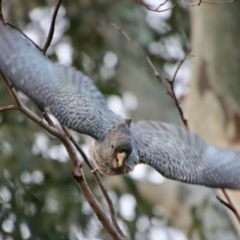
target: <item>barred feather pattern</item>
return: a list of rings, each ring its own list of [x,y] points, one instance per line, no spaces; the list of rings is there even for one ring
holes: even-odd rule
[[[203,185],[216,188],[225,188],[240,189],[240,151],[219,148],[207,145],[201,138],[179,126],[153,121],[141,121],[135,124],[126,121],[108,109],[103,96],[89,78],[79,71],[73,68],[52,63],[47,57],[19,32],[0,22],[0,69],[16,89],[20,90],[32,99],[41,110],[49,109],[59,121],[75,131],[91,136],[96,140],[90,149],[90,153],[97,166],[102,173],[110,175],[125,174],[132,170],[136,164],[143,163],[151,166],[164,176],[171,179],[189,183]]]
[[[20,90],[32,99],[41,110],[48,109],[62,123],[78,132],[87,134],[97,139],[101,139],[104,135],[105,131],[111,127],[115,122],[120,120],[121,118],[110,111],[107,107],[105,100],[103,96],[92,82],[89,77],[71,67],[64,66],[52,63],[44,54],[31,43],[19,32],[4,24],[0,24],[0,45],[1,49],[0,58],[0,69],[7,77],[13,85],[15,87]]]
[[[186,130],[182,127],[160,122],[148,121],[141,121],[134,126],[132,130],[132,134],[139,153],[139,162],[150,165],[164,176],[171,179],[189,183],[203,185],[215,188],[225,188],[240,189],[240,152],[235,150],[219,148],[208,145],[198,136],[191,132]]]

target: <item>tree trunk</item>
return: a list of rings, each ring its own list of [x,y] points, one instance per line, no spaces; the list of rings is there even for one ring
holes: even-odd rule
[[[185,115],[189,122],[190,129],[201,136],[207,143],[225,147],[240,147],[240,46],[240,2],[224,5],[214,5],[202,4],[201,6],[193,8],[191,12],[192,21],[191,26],[192,30],[193,60],[190,88],[190,92],[185,102]],[[236,207],[240,210],[240,193],[236,191],[232,192],[228,191]],[[239,224],[235,225],[240,234],[240,229]],[[232,216],[235,222],[235,217]]]

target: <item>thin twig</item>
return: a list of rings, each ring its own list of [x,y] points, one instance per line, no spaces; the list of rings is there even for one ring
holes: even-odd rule
[[[215,197],[225,206],[233,212],[235,212],[235,208],[234,208],[228,203],[223,200],[218,196]]]
[[[154,12],[159,12],[157,13],[168,11],[173,9],[178,3],[178,1],[175,2],[174,5],[168,8],[166,8],[162,10],[159,9],[166,4],[169,0],[165,0],[163,3],[159,4],[157,8],[154,9],[150,7],[145,3],[141,0],[136,0],[138,3],[142,5],[147,9]]]
[[[178,0],[184,4],[187,4],[185,5],[192,7],[199,6],[202,4],[200,3],[215,5],[220,5],[229,4],[239,1],[237,0],[232,0],[224,2],[210,2],[202,0],[198,0],[200,1],[197,3],[190,3],[184,0]]]
[[[108,194],[106,189],[103,184],[99,175],[97,171],[93,171],[93,167],[89,161],[87,157],[83,151],[79,146],[63,124],[61,124],[62,128],[66,135],[75,147],[82,157],[84,161],[85,162],[92,173],[103,194],[104,198],[105,198],[109,208],[111,216],[111,219],[114,226],[120,235],[124,238],[126,238],[125,237],[118,224],[116,218],[115,213],[112,202]],[[45,54],[47,50],[51,43],[55,28],[54,28],[58,11],[59,8],[61,4],[61,0],[58,0],[55,10],[52,17],[51,26],[48,35],[47,39],[42,50],[43,53]],[[53,124],[52,123],[46,112],[43,112],[44,117],[51,126]]]
[[[86,199],[99,219],[103,226],[112,238],[115,239],[121,240],[123,239],[118,231],[113,227],[112,223],[105,213],[97,200],[91,191],[87,184],[82,171],[79,166],[79,162],[74,149],[71,143],[66,135],[62,132],[61,132],[55,127],[50,126],[24,105],[18,97],[16,93],[13,89],[9,87],[8,81],[4,75],[0,72],[2,77],[7,85],[8,89],[13,97],[17,104],[17,109],[24,113],[27,117],[40,126],[48,132],[59,139],[65,147],[69,155],[74,171],[73,176],[76,181],[78,186]]]
[[[186,5],[192,7],[199,6],[202,4],[200,3],[209,4],[222,5],[226,4],[230,4],[239,1],[237,0],[231,0],[223,2],[219,1],[214,2],[212,1],[199,0],[197,3],[190,3],[184,0],[177,0],[174,4],[174,5],[168,8],[161,10],[160,8],[166,4],[169,0],[165,0],[164,2],[159,4],[158,7],[154,8],[152,8],[146,3],[145,3],[141,0],[136,0],[136,1],[150,11],[157,12],[157,13],[164,12],[170,10],[171,10],[179,3],[177,2],[181,2]]]
[[[98,217],[103,226],[109,234],[113,239],[119,239],[117,240],[125,239],[121,236],[121,232],[118,231],[107,216],[100,205],[87,184],[80,166],[79,165],[79,161],[76,154],[71,142],[65,134],[55,127],[50,125],[45,122],[34,113],[30,110],[22,103],[14,89],[11,85],[8,80],[2,72],[0,72],[1,75],[6,84],[6,85],[12,96],[15,101],[15,104],[3,107],[1,107],[1,111],[12,108],[17,109],[23,113],[29,118],[51,134],[58,138],[62,143],[65,147],[69,155],[71,162],[73,166],[74,173],[73,174],[74,178],[76,181],[78,186],[86,199]],[[51,42],[51,38],[49,38],[49,43]],[[1,15],[1,8],[0,13]],[[3,17],[2,20],[3,22]]]
[[[125,237],[117,222],[115,214],[115,211],[111,200],[104,185],[103,184],[100,176],[97,170],[96,172],[92,165],[88,159],[86,155],[76,142],[69,132],[65,126],[61,124],[63,130],[77,150],[81,155],[84,161],[87,165],[94,177],[101,190],[108,205],[110,211],[112,223],[119,233],[125,240]]]
[[[0,0],[0,21],[4,23],[5,24],[6,24],[20,32],[23,36],[31,42],[34,46],[40,50],[41,50],[37,44],[31,39],[22,31],[18,28],[10,23],[6,22],[5,22],[2,12],[2,3],[1,5],[2,0]]]
[[[157,11],[169,1],[170,0],[165,0],[164,2],[159,4],[157,8],[154,10]]]
[[[183,111],[178,100],[174,91],[174,83],[178,72],[180,68],[190,53],[192,51],[187,52],[187,53],[184,58],[180,61],[174,74],[172,80],[166,79],[165,79],[170,86],[171,90],[171,92],[170,93],[159,73],[156,69],[155,65],[153,63],[150,58],[144,50],[135,42],[119,27],[115,24],[111,24],[114,28],[118,30],[125,38],[136,46],[144,55],[149,65],[153,71],[155,76],[162,84],[166,90],[168,95],[174,100],[175,104],[176,107],[180,115],[180,117],[186,129],[190,130],[189,129],[188,123],[184,116]],[[225,189],[222,189],[222,191],[228,202],[229,203],[227,203],[222,200],[219,201],[221,202],[230,209],[232,210],[240,224],[240,216],[237,210],[231,200]]]
[[[56,4],[52,18],[52,19],[48,35],[47,39],[42,50],[44,54],[47,50],[50,45],[54,34],[55,26],[56,19],[62,0],[58,0],[57,4]]]
[[[62,124],[61,125],[61,126],[67,137],[68,137],[75,147],[79,152],[83,158],[84,162],[86,162],[86,163],[90,170],[94,169],[93,168],[91,164],[86,155],[76,142],[69,132],[68,131],[66,127]]]
[[[180,69],[181,66],[186,59],[189,54],[190,53],[187,53],[183,60],[180,62],[173,76],[172,80],[166,79],[163,80],[160,76],[159,71],[158,73],[157,69],[148,55],[136,42],[129,37],[127,33],[123,31],[120,27],[115,24],[111,23],[113,24],[109,24],[112,26],[120,32],[129,42],[133,43],[138,50],[144,55],[147,62],[151,69],[152,69],[155,76],[158,81],[162,84],[165,89],[167,93],[173,100],[177,108],[181,119],[184,125],[187,129],[189,129],[187,121],[184,116],[182,109],[176,96],[174,90],[174,82],[179,69]],[[170,91],[166,84],[165,82],[166,82],[169,84],[170,88]]]
[[[3,112],[9,110],[14,110],[18,109],[18,106],[16,106],[13,104],[11,105],[0,107],[0,112]]]
[[[169,84],[171,89],[172,95],[172,97],[175,103],[176,108],[177,108],[180,115],[180,117],[186,129],[189,130],[188,122],[184,116],[184,114],[179,102],[179,101],[176,96],[174,89],[174,85],[175,83],[176,77],[181,67],[191,52],[191,50],[189,50],[185,55],[184,57],[179,63],[173,75],[173,78],[171,80],[167,79],[167,81]]]
[[[130,42],[144,55],[146,60],[150,67],[153,71],[155,76],[160,83],[162,84],[165,89],[167,93],[168,94],[172,97],[170,92],[164,81],[161,77],[155,66],[151,60],[146,52],[141,48],[139,44],[138,44],[129,37],[127,33],[123,31],[120,27],[113,23],[109,24],[114,27],[117,30]]]
[[[43,50],[30,38],[25,34],[22,30],[10,23],[6,22],[6,24],[20,32],[27,40],[28,38],[28,42],[29,41],[37,48],[41,51]]]
[[[232,0],[225,2],[209,2],[202,0],[201,1],[202,3],[207,4],[213,4],[222,5],[229,4],[239,1],[237,0]]]
[[[233,212],[237,219],[240,224],[240,217],[239,213],[232,202],[226,190],[227,189],[221,189],[223,194],[225,197],[228,203],[228,205],[224,205],[227,207]]]
[[[0,74],[3,80],[7,86],[10,93],[12,97],[15,101],[16,104],[14,105],[17,107],[21,106],[21,103],[11,84],[8,80],[4,75],[2,71],[0,69]]]
[[[176,77],[178,73],[178,72],[185,61],[191,52],[191,48],[185,55],[184,57],[179,63],[175,72],[174,73],[172,80],[172,82],[175,82]]]
[[[93,175],[95,180],[99,186],[107,203],[109,207],[112,222],[114,226],[120,235],[124,238],[126,238],[125,237],[118,224],[115,215],[115,213],[112,202],[108,194],[106,189],[103,184],[99,175],[97,171],[93,171],[93,167],[85,154],[68,131],[66,127],[62,124],[61,125],[63,130],[66,135],[75,147],[82,157],[84,161],[87,165]],[[42,50],[44,54],[45,54],[47,50],[51,43],[55,28],[54,28],[58,11],[59,8],[61,4],[61,0],[59,0],[55,8],[52,18],[51,25],[46,42]],[[50,119],[46,113],[47,112],[43,112],[44,115],[46,120],[50,120]],[[77,177],[74,177],[76,181],[77,181]],[[48,121],[51,126],[51,120],[50,122]]]

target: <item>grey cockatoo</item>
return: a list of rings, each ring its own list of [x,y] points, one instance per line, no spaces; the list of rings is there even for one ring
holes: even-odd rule
[[[89,78],[79,71],[69,66],[64,66],[53,63],[38,49],[18,31],[5,24],[0,23],[0,69],[16,89],[20,90],[32,99],[41,110],[48,109],[61,123],[74,130],[92,137],[93,141],[90,147],[90,154],[95,165],[102,173],[109,175],[125,174],[132,170],[139,163],[148,164],[164,176],[168,178],[188,183],[202,185],[217,188],[223,188],[240,189],[240,152],[235,150],[218,148],[207,144],[196,135],[179,126],[153,121],[141,121],[135,124],[129,120],[125,120],[108,109],[103,96]]]

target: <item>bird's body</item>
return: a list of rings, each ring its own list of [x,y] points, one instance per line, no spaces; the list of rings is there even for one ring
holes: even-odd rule
[[[20,90],[35,102],[39,108],[43,110],[48,109],[61,123],[78,132],[91,136],[94,140],[90,148],[90,153],[96,166],[102,173],[110,175],[125,174],[132,170],[136,164],[142,163],[150,165],[164,176],[168,178],[184,182],[214,187],[240,189],[240,152],[228,149],[222,149],[207,145],[196,135],[179,126],[175,126],[167,123],[142,121],[135,124],[123,119],[108,109],[104,97],[88,77],[73,68],[52,63],[47,57],[19,32],[0,22],[0,70],[6,76],[16,89]]]

